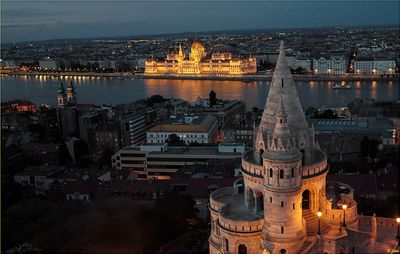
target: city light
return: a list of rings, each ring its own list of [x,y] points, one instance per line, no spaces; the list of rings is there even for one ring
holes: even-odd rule
[[[2,149],[6,152],[1,165],[9,175],[2,179],[6,186],[16,186],[5,193],[4,221],[16,227],[4,227],[9,240],[3,250],[18,250],[17,242],[38,243],[46,252],[97,253],[107,251],[150,253],[282,253],[382,253],[400,242],[400,214],[389,213],[396,209],[396,202],[382,202],[383,197],[398,197],[397,165],[399,137],[398,66],[397,50],[400,46],[397,26],[347,26],[338,7],[324,8],[334,14],[316,29],[285,28],[293,18],[297,26],[304,25],[301,17],[322,15],[295,8],[296,2],[290,3],[294,10],[281,15],[287,22],[278,22],[269,14],[262,23],[246,18],[257,3],[222,4],[223,15],[209,16],[216,7],[210,4],[210,11],[197,4],[180,6],[158,3],[137,6],[133,0],[124,10],[118,11],[125,3],[114,5],[85,4],[83,10],[78,10],[79,3],[69,4],[66,14],[52,16],[53,25],[19,34],[16,42],[7,37],[1,50],[2,112]],[[382,3],[379,8],[360,8],[353,19],[362,22],[361,13],[369,22],[382,24],[392,3]],[[7,14],[14,17],[13,35],[19,30],[20,16],[14,11]],[[28,24],[36,11],[22,9]],[[101,7],[105,9],[98,13],[92,11],[80,21],[79,14]],[[38,2],[45,10],[42,19],[55,11]],[[184,22],[181,26],[170,25],[170,18]],[[241,15],[231,11],[239,5],[243,5]],[[67,38],[76,35],[73,28],[80,23],[77,39]],[[200,11],[202,15],[173,15]],[[39,225],[35,211],[41,211],[44,206]],[[224,27],[241,28],[233,31],[219,31]],[[112,29],[123,23],[126,29]],[[65,25],[75,18],[73,27]],[[39,35],[47,41],[35,41]],[[87,19],[99,21],[88,25]],[[54,30],[60,23],[64,29]],[[343,26],[329,26],[329,22]],[[362,196],[368,195],[367,203]]]

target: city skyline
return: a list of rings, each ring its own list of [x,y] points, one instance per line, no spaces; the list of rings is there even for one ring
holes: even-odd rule
[[[342,1],[338,2],[326,1],[272,1],[260,2],[256,1],[238,2],[216,2],[211,5],[209,1],[169,2],[162,1],[152,2],[103,1],[75,1],[74,4],[57,1],[53,2],[39,1],[28,2],[20,1],[3,1],[2,8],[2,43],[26,41],[81,38],[131,36],[192,32],[234,30],[288,28],[296,28],[307,27],[311,28],[335,26],[382,25],[398,25],[399,17],[398,11],[399,3],[394,1],[376,2]]]

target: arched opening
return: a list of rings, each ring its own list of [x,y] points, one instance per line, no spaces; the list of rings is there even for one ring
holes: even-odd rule
[[[284,178],[284,170],[280,170],[279,173],[279,178],[282,179]]]
[[[280,254],[286,254],[288,252],[284,249],[281,249],[280,252]]]
[[[255,200],[253,192],[253,190],[249,188],[247,194],[247,199],[248,209],[250,210],[254,209],[255,204]]]
[[[300,151],[302,154],[302,165],[306,164],[305,163],[305,151],[306,150],[302,149]]]
[[[310,192],[309,190],[305,190],[302,195],[302,207],[303,211],[305,209],[310,209]]]
[[[262,194],[260,193],[257,197],[257,201],[256,199],[257,205],[257,212],[263,212],[264,210],[264,198]]]
[[[247,249],[246,245],[242,244],[241,243],[238,247],[238,254],[247,254]]]
[[[228,239],[225,238],[225,250],[228,251],[229,251],[229,248]]]
[[[260,165],[263,165],[263,160],[262,156],[264,152],[264,150],[262,149],[260,149],[259,154]]]

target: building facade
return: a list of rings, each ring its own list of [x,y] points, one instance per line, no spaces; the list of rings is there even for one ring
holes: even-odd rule
[[[165,59],[156,59],[152,58],[145,61],[145,75],[177,75],[200,76],[232,76],[256,73],[257,69],[256,57],[238,58],[234,58],[230,52],[215,52],[211,54],[211,57],[207,57],[207,54],[203,45],[200,41],[195,40],[192,44],[190,53],[188,59],[186,56],[181,46],[179,46],[178,52],[172,52],[168,53]]]
[[[358,60],[354,61],[354,72],[355,74],[364,75],[364,74],[369,75],[379,75],[390,74],[394,74],[396,70],[396,62],[393,60],[371,60],[373,59],[367,60],[368,59],[362,60]]]
[[[281,254],[296,253],[353,253],[362,253],[370,238],[358,230],[357,204],[350,193],[340,195],[326,187],[326,176],[328,172],[327,158],[314,141],[313,130],[306,121],[286,59],[283,43],[281,43],[279,56],[260,125],[257,127],[253,150],[245,153],[242,159],[242,178],[235,183],[234,187],[222,188],[212,193],[210,197],[211,229],[209,244],[210,253],[215,254],[277,253]]]
[[[168,147],[167,143],[161,144],[153,144],[150,143],[139,146],[125,147],[112,156],[112,167],[118,170],[126,170],[138,173],[138,178],[143,180],[155,178],[160,179],[170,179],[172,175],[176,173],[177,170],[189,165],[207,165],[210,163],[238,160],[238,164],[240,164],[240,159],[245,150],[244,144],[221,144],[217,146],[191,147],[190,146],[182,147],[184,146]]]
[[[170,134],[176,134],[185,144],[196,143],[202,144],[207,143],[213,143],[216,137],[217,131],[217,118],[211,115],[190,115],[188,116],[184,116],[181,118],[171,118],[168,122],[159,124],[147,131],[147,143],[165,143],[168,139]]]
[[[71,81],[68,87],[66,92],[62,82],[61,81],[58,90],[57,101],[57,105],[58,125],[61,130],[62,136],[66,137],[69,136],[79,136],[78,115],[76,93]]]
[[[328,58],[322,57],[318,59],[313,59],[313,66],[314,74],[325,75],[344,75],[347,71],[347,66],[348,66],[346,57],[344,56],[332,56]]]
[[[119,123],[115,123],[114,122],[110,123],[101,123],[96,127],[95,131],[96,143],[97,147],[102,148],[106,147],[106,146],[110,147],[113,151],[114,152],[118,151],[121,147],[121,136],[120,127]]]

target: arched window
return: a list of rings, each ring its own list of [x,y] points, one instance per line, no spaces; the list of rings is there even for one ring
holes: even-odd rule
[[[291,170],[291,177],[293,178],[295,173],[295,169],[293,167]]]
[[[280,170],[279,175],[280,179],[283,179],[284,177],[284,170]]]
[[[238,254],[247,254],[247,249],[246,245],[242,244],[241,243],[238,247]]]
[[[269,172],[270,177],[273,177],[273,169],[271,168],[270,167]]]
[[[228,239],[225,238],[225,247],[226,251],[229,251],[229,248]]]
[[[302,149],[300,151],[302,154],[302,165],[306,164],[305,163],[305,151],[306,150]],[[300,145],[303,146],[303,143]]]

